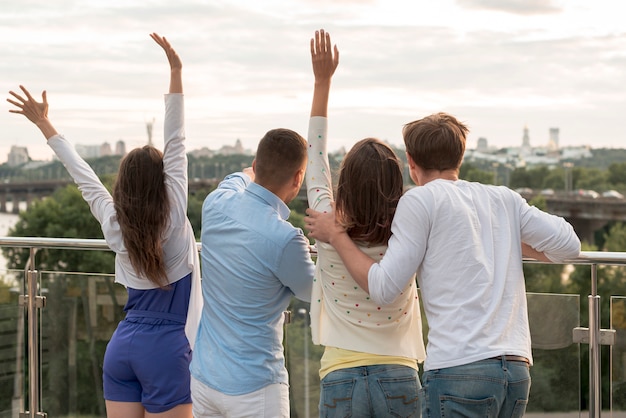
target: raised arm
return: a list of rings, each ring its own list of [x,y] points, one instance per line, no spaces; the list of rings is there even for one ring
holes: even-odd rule
[[[20,88],[25,96],[25,98],[19,94],[12,91],[9,92],[16,100],[8,98],[7,101],[17,107],[19,109],[10,109],[9,112],[23,115],[38,127],[47,140],[58,133],[48,118],[48,109],[47,94],[45,90],[42,93],[42,103],[35,101],[29,92],[24,86],[20,85]]]
[[[153,40],[162,47],[165,52],[169,62],[171,71],[169,93],[183,93],[182,78],[182,61],[167,39],[155,33],[149,34]]]
[[[327,112],[330,86],[332,77],[338,64],[338,48],[334,46],[334,55],[331,45],[330,35],[323,30],[315,31],[315,37],[311,39],[310,48],[313,72],[315,78],[314,89],[307,140],[309,145],[308,150],[308,163],[306,175],[307,198],[310,207],[320,211],[330,210],[330,206],[333,199],[332,184],[327,149]]]
[[[108,214],[113,212],[113,203],[109,193],[91,167],[80,157],[76,151],[64,137],[58,133],[48,118],[48,107],[46,91],[42,92],[42,103],[35,101],[27,89],[20,85],[25,98],[14,92],[9,92],[16,100],[7,99],[19,109],[11,109],[10,112],[24,115],[39,128],[48,141],[48,143],[73,178],[96,219],[103,225],[103,232],[106,228],[105,224],[109,219]],[[119,242],[105,233],[108,244],[116,251]]]
[[[328,35],[323,29],[315,32],[315,37],[311,39],[310,44],[313,71],[315,78],[314,92],[310,116],[327,116],[327,111],[330,87],[332,77],[339,63],[339,53],[336,44],[334,47],[334,55],[329,33]]]

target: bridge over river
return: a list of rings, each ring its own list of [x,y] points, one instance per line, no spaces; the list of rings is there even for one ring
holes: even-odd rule
[[[55,179],[53,180],[19,181],[15,182],[11,181],[7,181],[0,183],[0,212],[5,213],[10,212],[15,213],[19,213],[20,208],[27,208],[35,200],[44,198],[52,194],[58,189],[74,183],[71,179]],[[206,190],[218,183],[217,179],[195,179],[189,181],[189,191],[194,192],[200,190]],[[20,206],[20,202],[25,203]]]

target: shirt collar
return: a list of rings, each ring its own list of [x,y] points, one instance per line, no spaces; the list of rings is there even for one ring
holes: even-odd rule
[[[256,196],[267,203],[267,204],[275,209],[283,220],[287,220],[291,212],[289,208],[280,198],[270,191],[257,183],[252,182],[247,186],[246,191]]]

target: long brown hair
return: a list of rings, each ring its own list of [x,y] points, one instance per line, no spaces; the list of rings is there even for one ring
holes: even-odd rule
[[[122,235],[132,265],[138,273],[157,285],[164,288],[167,283],[167,276],[162,245],[162,234],[169,220],[169,203],[165,186],[165,175],[163,169],[163,154],[157,149],[151,146],[146,146],[132,150],[121,161],[118,175],[114,186],[113,197],[118,222],[121,228]]]
[[[366,138],[356,143],[344,158],[341,165],[336,197],[336,211],[339,221],[347,230],[349,236],[354,240],[375,244],[386,244],[391,235],[391,225],[398,201],[403,193],[402,165],[390,146],[375,138]]]

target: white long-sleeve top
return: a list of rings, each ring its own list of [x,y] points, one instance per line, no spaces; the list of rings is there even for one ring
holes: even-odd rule
[[[409,280],[404,283],[400,292],[402,296],[395,299],[393,303],[386,305],[378,304],[353,280],[335,249],[330,245],[317,242],[318,255],[311,299],[311,329],[313,343],[365,353],[387,356],[396,356],[422,361],[425,356],[418,296],[414,280]],[[309,206],[316,211],[330,211],[333,197],[330,169],[327,152],[327,117],[312,117],[309,124],[308,141],[308,163],[306,175],[306,183]],[[386,245],[371,246],[361,245],[360,249],[374,259],[380,260],[386,251]]]
[[[456,366],[504,354],[524,356],[532,361],[531,346],[522,263],[521,242],[525,242],[557,263],[577,257],[580,251],[580,242],[573,229],[565,220],[532,207],[518,194],[505,187],[489,186],[460,180],[452,181],[438,179],[410,190],[401,198],[394,219],[389,247],[384,259],[370,268],[368,278],[370,297],[382,305],[394,301],[416,270],[429,329],[425,370]]]
[[[192,227],[186,215],[188,199],[187,157],[185,148],[184,115],[184,103],[182,94],[165,94],[164,146],[163,161],[166,187],[170,208],[169,221],[163,234],[163,250],[167,272],[167,284],[174,283],[193,271],[190,305],[186,330],[192,347],[202,302],[199,282],[200,276],[198,252]],[[68,141],[61,135],[56,135],[48,139],[48,144],[62,162],[77,185],[95,218],[100,222],[106,243],[115,254],[115,281],[128,287],[141,290],[153,289],[157,287],[154,283],[137,273],[131,264],[118,221],[112,197],[93,170],[78,154]]]

